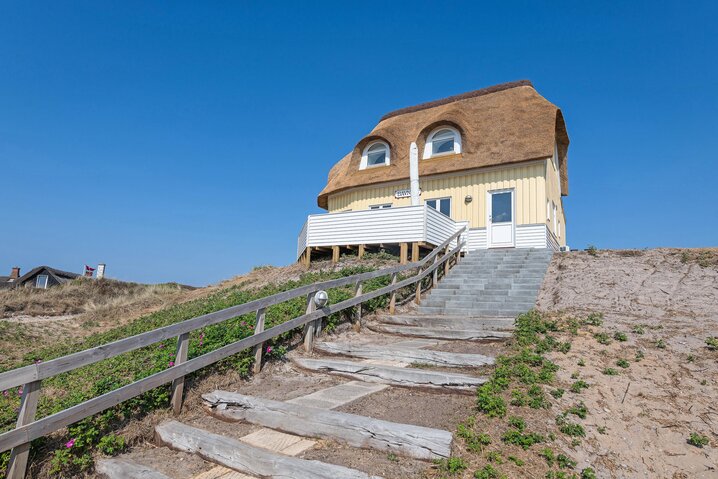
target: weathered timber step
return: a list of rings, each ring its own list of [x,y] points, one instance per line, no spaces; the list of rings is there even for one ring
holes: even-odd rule
[[[361,479],[378,478],[357,470],[313,460],[305,460],[270,452],[244,443],[238,440],[219,435],[175,421],[168,421],[156,426],[155,431],[158,439],[164,444],[174,449],[196,454],[207,460],[241,472],[262,477],[289,479]]]
[[[373,331],[396,335],[437,339],[458,340],[495,340],[507,338],[511,336],[511,332],[503,331],[474,330],[434,328],[430,328],[418,326],[392,325],[376,323],[371,323],[367,325],[369,329]]]
[[[448,431],[412,425],[391,422],[358,415],[265,399],[224,391],[215,391],[203,396],[205,403],[211,407],[214,415],[224,420],[242,421],[306,437],[329,439],[355,447],[380,450],[420,459],[437,459],[448,457],[451,452],[452,434]]]
[[[299,367],[307,370],[325,373],[373,383],[387,384],[397,386],[471,394],[475,392],[476,387],[486,382],[488,378],[482,377],[473,377],[460,374],[450,373],[420,369],[378,365],[357,362],[326,359],[317,359],[295,358],[291,360]]]
[[[476,354],[453,353],[420,349],[401,348],[394,346],[379,346],[363,344],[336,342],[320,342],[315,344],[315,349],[325,353],[369,359],[379,359],[391,361],[398,361],[408,363],[417,363],[450,367],[474,367],[492,365],[495,361],[493,357]]]
[[[378,318],[380,322],[388,324],[412,326],[422,326],[432,328],[457,329],[477,329],[510,330],[514,328],[514,318],[473,318],[461,316],[457,317],[448,316],[398,315],[383,315]]]
[[[109,479],[173,479],[168,476],[145,466],[128,459],[118,458],[109,458],[99,460],[96,464],[96,471],[103,476]]]

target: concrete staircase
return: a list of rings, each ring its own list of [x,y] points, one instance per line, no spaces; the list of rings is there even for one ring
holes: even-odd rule
[[[553,255],[553,251],[542,249],[503,249],[499,250],[479,250],[468,253],[462,260],[428,295],[418,308],[419,315],[429,315],[479,317],[512,317],[525,312],[534,307],[538,291]]]

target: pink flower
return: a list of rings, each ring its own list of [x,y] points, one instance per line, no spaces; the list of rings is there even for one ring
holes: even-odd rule
[[[8,391],[6,390],[4,390],[2,394],[3,394],[3,396],[7,397],[8,395]]]
[[[169,367],[173,367],[175,363],[173,362],[175,361],[169,361]]]
[[[75,439],[73,438],[65,444],[66,448],[71,448],[73,447],[75,443]]]
[[[24,388],[20,387],[17,392],[18,396],[21,396],[23,393],[23,389]]]
[[[272,352],[272,347],[270,346],[268,346],[266,350],[267,355],[268,354]]]
[[[165,346],[165,345],[161,343],[158,347],[159,349],[163,349]]]

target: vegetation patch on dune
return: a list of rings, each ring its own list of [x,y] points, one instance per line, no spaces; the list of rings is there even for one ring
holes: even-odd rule
[[[93,466],[92,455],[96,450],[106,454],[117,454],[125,448],[124,440],[111,432],[133,419],[141,417],[150,411],[168,406],[170,396],[169,385],[151,391],[104,412],[75,424],[64,433],[34,441],[32,462],[50,457],[50,464],[44,474],[70,475],[89,470]],[[185,320],[319,281],[334,279],[368,271],[374,268],[355,266],[336,271],[305,273],[299,279],[249,290],[245,289],[239,284],[219,290],[205,297],[172,306],[141,317],[119,327],[85,338],[78,342],[59,344],[34,351],[12,367],[17,367],[35,361],[45,361]],[[171,339],[45,380],[38,409],[38,418],[44,417],[158,372],[174,365],[176,340]],[[189,359],[193,358],[252,335],[255,323],[255,314],[248,314],[193,332],[190,337]],[[268,308],[266,312],[266,328],[271,327],[303,314],[306,307],[305,298],[301,297]],[[0,394],[0,432],[14,428],[22,388],[14,388]],[[253,360],[252,351],[248,350],[224,360],[197,373],[203,375],[222,371],[230,368],[247,375]],[[265,344],[270,357],[281,356],[288,341],[295,332],[288,332]],[[352,286],[328,290],[331,304],[354,297],[354,290]],[[364,282],[364,291],[368,292],[388,284],[390,280],[387,276]],[[365,312],[387,305],[387,297],[380,297],[362,304]],[[342,317],[339,313],[325,319],[326,328],[332,330]],[[5,469],[9,455],[5,453],[0,456],[0,471]]]

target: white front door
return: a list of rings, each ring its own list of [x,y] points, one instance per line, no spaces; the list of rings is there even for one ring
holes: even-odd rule
[[[514,189],[506,189],[501,190],[491,191],[487,193],[487,221],[488,247],[514,247]]]

